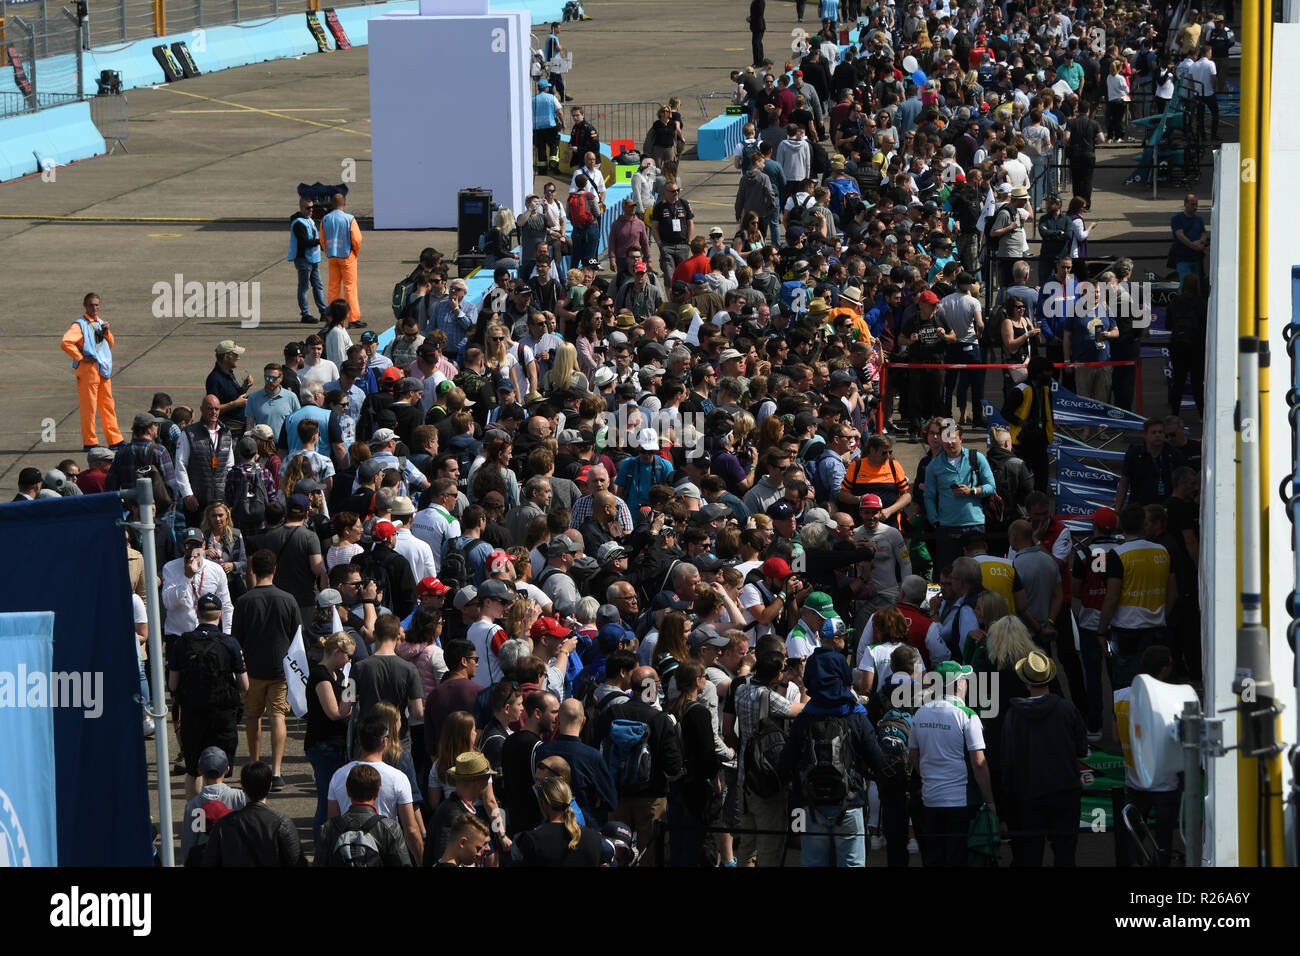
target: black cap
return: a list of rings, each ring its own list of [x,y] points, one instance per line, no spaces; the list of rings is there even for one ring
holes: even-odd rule
[[[199,598],[196,605],[196,609],[199,613],[215,611],[222,611],[222,606],[220,600],[215,594],[210,593],[206,593]]]
[[[284,353],[285,357],[296,357],[305,355],[303,344],[299,342],[290,342],[284,346]]]

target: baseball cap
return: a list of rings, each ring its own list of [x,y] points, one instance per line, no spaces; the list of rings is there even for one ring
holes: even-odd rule
[[[548,559],[561,556],[565,554],[575,554],[582,550],[580,546],[566,535],[562,534],[550,539],[547,543],[545,549],[545,554]]]
[[[731,515],[731,509],[725,505],[718,503],[705,504],[705,505],[692,515],[692,520],[702,523],[708,523],[717,520],[721,520]]]
[[[683,280],[676,280],[672,283],[671,290],[674,294],[680,294],[689,291],[690,285]]]
[[[374,330],[369,330],[362,333],[360,340],[363,343],[373,343],[378,341],[378,335]]]
[[[341,594],[337,589],[330,588],[320,591],[316,598],[316,608],[328,608],[342,605],[343,602]]]
[[[708,235],[711,237],[716,236],[720,237],[724,235],[723,229],[717,226],[713,226],[709,231]]]
[[[847,370],[838,370],[832,373],[829,380],[831,385],[845,385],[853,383],[854,377]]]
[[[1009,182],[1003,182],[996,188],[999,195],[1011,194],[1013,188]]]
[[[480,600],[492,599],[505,603],[512,603],[519,597],[519,593],[502,581],[495,579],[489,579],[478,587],[478,596]]]
[[[602,650],[614,650],[621,644],[625,643],[633,637],[632,632],[621,623],[604,624],[597,632],[597,640]]]
[[[372,480],[383,471],[383,465],[377,460],[372,458],[364,461],[358,466],[358,478],[362,481],[368,481]]]
[[[579,432],[575,429],[562,429],[559,433],[556,439],[558,445],[575,444],[580,441],[580,437]]]
[[[611,604],[602,604],[598,609],[595,622],[598,628],[604,627],[609,624],[621,623],[621,615],[617,607]]]
[[[222,773],[229,768],[229,760],[226,754],[220,747],[211,746],[204,749],[201,753],[198,761],[197,768],[200,775],[215,773]]]
[[[199,528],[189,528],[183,533],[181,541],[182,550],[194,545],[202,546],[205,542],[204,534]]]
[[[864,494],[860,500],[860,509],[867,509],[869,508],[882,509],[883,505],[882,501],[878,495],[874,494]]]
[[[402,370],[396,366],[392,366],[384,371],[380,377],[380,381],[385,382],[394,382],[398,381],[403,377]]]
[[[88,450],[87,454],[88,462],[101,461],[105,460],[112,461],[116,454],[110,449],[104,446],[94,446]]]
[[[920,303],[933,305],[937,305],[939,301],[938,296],[932,291],[927,289],[918,295],[917,300]]]
[[[220,599],[214,594],[208,593],[203,595],[197,600],[196,607],[197,612],[214,611],[218,611],[222,610],[222,605]]]
[[[620,543],[613,541],[608,541],[601,545],[598,550],[596,555],[596,559],[599,564],[603,565],[615,559],[626,555],[626,550]]]
[[[702,624],[691,631],[687,641],[689,647],[699,647],[710,646],[720,648],[724,648],[730,645],[730,640],[720,635],[714,627],[708,624]]]
[[[1093,514],[1092,519],[1094,526],[1112,531],[1118,527],[1118,520],[1116,512],[1112,508],[1106,507],[1102,507],[1097,509]]]
[[[381,541],[385,541],[391,539],[396,533],[396,527],[392,522],[386,521],[379,521],[374,526],[372,534],[374,538]]]
[[[299,342],[290,342],[285,345],[283,349],[283,353],[286,358],[291,357],[300,357],[305,355],[303,344]]]
[[[824,618],[830,618],[838,616],[834,608],[833,599],[823,591],[813,591],[804,602],[804,608],[812,611]]]
[[[215,352],[219,356],[231,353],[238,355],[242,355],[246,349],[237,345],[234,340],[229,339],[220,341],[216,347]]]
[[[784,579],[789,577],[792,573],[791,569],[788,563],[783,558],[772,557],[764,561],[760,568],[761,574],[765,577],[775,579]]]
[[[456,610],[460,610],[469,604],[477,600],[478,596],[477,588],[472,585],[468,585],[459,589],[455,594],[453,601],[453,605]]]
[[[140,430],[157,424],[157,420],[155,416],[147,413],[139,413],[134,416],[132,422],[133,429]]]
[[[640,261],[635,264],[634,271],[638,273],[643,273],[647,271],[647,266],[644,261]]]
[[[294,491],[299,494],[304,495],[309,495],[313,493],[324,491],[324,485],[312,478],[305,478],[298,481],[294,486]]]
[[[721,353],[719,361],[723,363],[733,360],[742,359],[746,358],[739,350],[732,348],[728,348]]]
[[[390,428],[380,428],[375,431],[372,436],[372,442],[382,444],[395,440],[397,437],[396,433]]]
[[[975,672],[971,666],[962,664],[952,660],[947,660],[940,663],[933,669],[943,676],[945,685],[953,683],[959,679],[967,678]]]
[[[792,503],[782,499],[775,502],[766,509],[765,514],[774,520],[786,520],[794,517],[795,513]]]
[[[423,597],[432,596],[441,597],[446,595],[451,590],[450,587],[434,577],[429,576],[422,579],[417,585],[417,597]]]
[[[787,239],[792,242],[804,235],[804,227],[795,225],[797,226],[792,226],[787,229]]]
[[[530,637],[536,640],[546,636],[563,638],[568,636],[571,632],[569,628],[565,627],[553,617],[541,616],[530,627]]]

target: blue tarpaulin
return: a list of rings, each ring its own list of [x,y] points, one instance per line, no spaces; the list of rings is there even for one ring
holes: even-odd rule
[[[53,866],[57,864],[57,836],[54,799],[50,795],[45,775],[30,768],[48,768],[54,764],[54,725],[52,709],[48,706],[48,686],[42,687],[41,679],[52,671],[54,614],[46,612],[0,614],[0,866]]]
[[[116,493],[0,504],[0,538],[6,545],[0,557],[0,612],[53,612],[53,655],[47,669],[63,677],[63,703],[70,703],[73,676],[81,678],[82,705],[53,707],[54,763],[31,753],[21,756],[28,765],[0,767],[0,773],[30,773],[47,791],[53,779],[59,866],[146,866],[152,864],[152,839],[141,706],[136,700],[140,687],[121,503]]]

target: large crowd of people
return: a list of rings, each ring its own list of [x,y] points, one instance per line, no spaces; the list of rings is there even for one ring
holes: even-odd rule
[[[972,820],[996,813],[1020,865],[1075,861],[1083,759],[1102,738],[1136,673],[1199,681],[1198,538],[1199,453],[1179,416],[1185,379],[1203,404],[1206,226],[1191,195],[1171,224],[1169,261],[1183,283],[1166,316],[1174,343],[1169,418],[1151,418],[1123,463],[1117,498],[1075,536],[1055,517],[1050,494],[1051,380],[1123,409],[1134,408],[1134,365],[1140,345],[1126,291],[1132,261],[1097,262],[1087,251],[1095,146],[1123,134],[1132,106],[1159,109],[1171,4],[1122,3],[1077,15],[1063,4],[847,4],[845,16],[862,17],[858,43],[841,53],[837,2],[788,74],[761,60],[764,0],[753,0],[756,66],[732,74],[750,120],[736,154],[735,230],[699,227],[680,178],[681,116],[670,103],[659,113],[602,257],[599,224],[605,190],[597,132],[574,106],[569,170],[518,213],[502,209],[483,243],[493,285],[473,297],[435,248],[424,249],[399,301],[393,340],[357,328],[355,219],[316,232],[306,202],[292,226],[303,321],[324,325],[252,377],[239,367],[241,344],[221,340],[197,411],[160,392],[111,448],[97,443],[95,420],[112,418],[110,342],[95,293],[62,344],[79,363],[87,460],[21,470],[18,499],[111,491],[150,476],[162,517],[155,539],[162,581],[145,581],[135,530],[126,531],[141,647],[146,588],[158,586],[187,803],[182,858],[207,865],[303,863],[299,836],[266,801],[281,790],[291,708],[283,661],[300,627],[308,653],[304,747],[317,794],[312,857],[317,865],[793,865],[819,865],[864,866],[868,848],[886,847],[890,865],[965,865]],[[563,99],[541,83],[534,110],[540,168],[558,173]],[[1196,18],[1176,31],[1192,65],[1215,49],[1217,30]],[[1130,798],[1156,813],[1158,841],[1170,848],[1169,782],[1138,792]],[[922,459],[912,474],[894,458],[895,440],[921,443]],[[241,716],[248,758],[237,790],[222,782],[235,764]],[[975,444],[968,427],[987,428],[985,401],[1008,421]],[[323,240],[330,246],[330,303],[315,269]]]

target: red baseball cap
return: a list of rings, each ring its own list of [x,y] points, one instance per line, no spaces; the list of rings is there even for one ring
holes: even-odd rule
[[[559,621],[552,617],[541,616],[533,623],[530,629],[530,637],[536,640],[545,636],[562,637],[568,637],[572,630],[561,625]]]
[[[510,555],[502,550],[499,549],[491,551],[487,558],[486,565],[489,573],[494,573],[505,569],[506,566],[512,562]]]
[[[395,382],[400,380],[403,376],[402,370],[396,366],[391,366],[382,373],[380,380],[384,382]]]
[[[762,576],[774,579],[784,579],[789,577],[792,573],[790,566],[785,560],[777,557],[773,557],[764,561],[760,568]]]
[[[860,509],[883,509],[883,504],[879,496],[874,494],[866,494],[861,497],[860,504]]]
[[[937,294],[930,290],[926,290],[918,295],[917,300],[920,303],[924,303],[933,305],[937,305],[939,301]],[[876,497],[874,496],[866,496],[869,497]]]
[[[1103,507],[1097,509],[1092,516],[1092,520],[1095,527],[1104,529],[1113,530],[1118,527],[1118,521],[1117,514],[1111,507]]]
[[[959,183],[966,183],[966,178],[963,173],[957,173],[954,177],[954,182]]]
[[[451,588],[439,580],[435,577],[425,577],[417,584],[417,596],[422,598],[429,596],[441,597],[450,592]]]
[[[635,267],[635,272],[647,272],[647,266],[644,261],[638,261]]]
[[[396,528],[394,524],[388,521],[380,521],[375,524],[373,531],[373,536],[380,540],[387,540],[393,537],[396,532]]]
[[[802,76],[804,75],[802,70],[801,69],[797,69],[793,71],[793,75],[796,76]]]
[[[583,465],[575,477],[575,482],[585,483],[587,482],[592,465]]]

